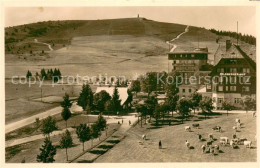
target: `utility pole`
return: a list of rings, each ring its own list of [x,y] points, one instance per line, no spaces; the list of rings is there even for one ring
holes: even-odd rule
[[[238,45],[238,20],[237,22],[237,47]]]

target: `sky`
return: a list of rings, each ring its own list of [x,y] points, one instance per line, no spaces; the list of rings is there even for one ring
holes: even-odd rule
[[[104,19],[127,18],[137,17],[137,14],[148,19],[164,22],[175,23],[208,28],[214,28],[220,30],[224,30],[237,31],[237,20],[239,25],[239,32],[256,36],[256,8],[252,6],[238,6],[236,7],[232,6],[202,7],[198,6],[194,7],[173,7],[175,6],[167,7],[149,6],[151,7],[9,7],[5,8],[5,27],[19,25],[41,21],[58,20],[91,20]]]

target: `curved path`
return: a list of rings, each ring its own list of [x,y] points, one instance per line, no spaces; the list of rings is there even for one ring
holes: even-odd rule
[[[34,115],[30,117],[26,118],[16,122],[11,123],[7,125],[5,125],[5,134],[13,131],[20,128],[33,123],[35,122],[36,118],[39,118],[41,120],[48,117],[48,116],[52,116],[58,114],[62,112],[62,107],[60,106],[58,107],[56,107],[39,114]],[[71,108],[72,113],[76,111],[79,111],[79,107],[77,106],[75,102],[74,102]]]
[[[53,49],[50,44],[46,43],[40,42],[36,39],[34,39],[35,44],[36,43],[38,43],[42,44],[47,45],[51,52],[52,50],[53,52]]]
[[[172,47],[170,51],[171,52],[173,52],[177,47],[178,46],[171,43],[173,42],[181,37],[181,36],[189,31],[189,27],[188,25],[185,29],[185,31],[180,34],[175,38],[169,41],[166,41],[166,43],[170,45]]]
[[[129,119],[132,123],[136,122],[137,118],[133,113],[132,115],[126,116],[119,116],[121,117],[115,116],[108,116],[110,117],[104,116],[107,120],[107,124],[117,123],[119,122],[117,121],[122,122],[123,119],[124,121],[122,125],[121,123],[121,127],[118,129],[123,132],[124,132],[128,130],[132,125],[129,125]],[[5,147],[10,147],[12,146],[21,144],[33,141],[40,139],[42,139],[45,137],[41,134],[39,134],[37,135],[31,136],[23,138],[12,140],[6,141],[5,143]],[[54,131],[50,136],[52,136],[50,137],[64,133],[67,130],[65,129],[61,130]],[[68,128],[69,131],[73,131],[75,129],[71,128]],[[87,115],[90,116],[98,116],[96,115]],[[35,119],[34,120],[35,122]]]

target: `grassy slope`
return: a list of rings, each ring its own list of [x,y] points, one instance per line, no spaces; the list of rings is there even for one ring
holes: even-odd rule
[[[152,126],[147,125],[142,128],[138,125],[131,129],[127,137],[111,150],[96,160],[96,162],[102,163],[113,162],[247,162],[256,162],[257,151],[255,138],[256,132],[256,118],[254,118],[249,114],[233,114],[228,116],[224,115],[214,118],[205,120],[201,119],[198,120],[197,117],[192,118],[193,121],[185,121],[184,124],[172,126],[165,126],[154,129],[147,129]],[[228,146],[220,146],[220,150],[224,152],[214,156],[211,154],[203,154],[201,147],[205,142],[199,141],[197,133],[201,133],[202,137],[208,140],[208,134],[212,133],[217,140],[212,144],[214,145],[219,144],[219,137],[226,136],[230,139],[234,131],[232,128],[235,124],[235,119],[240,117],[242,124],[241,132],[237,132],[237,136],[240,138],[246,138],[254,143],[252,149],[245,148],[245,145],[239,145],[239,149],[233,149],[227,145]],[[184,127],[193,123],[199,123],[201,128],[196,130],[192,128],[192,132],[185,132]],[[217,125],[220,125],[223,130],[221,133],[212,131],[212,127]],[[148,139],[142,146],[139,142],[143,142],[141,138],[142,134],[146,134]],[[185,145],[185,140],[188,140],[194,148],[189,150]],[[158,143],[161,139],[163,149],[158,149]]]
[[[140,20],[136,18],[129,18],[125,19],[98,20],[74,21],[55,21],[41,22],[30,24],[17,26],[13,27],[9,27],[5,29],[5,40],[13,38],[20,42],[9,43],[8,46],[14,46],[13,53],[19,49],[19,45],[22,45],[21,41],[25,42],[30,41],[35,38],[39,39],[41,41],[49,43],[55,43],[54,47],[62,45],[70,44],[71,38],[79,36],[107,35],[123,35],[146,36],[151,36],[165,40],[170,40],[171,36],[175,36],[180,33],[185,29],[185,25],[158,22],[147,20]],[[43,34],[32,33],[36,30],[44,29],[45,27],[46,29]],[[6,53],[11,53],[11,51],[9,52]]]
[[[31,48],[28,47],[28,44],[34,45],[33,40],[36,37],[39,41],[46,42],[52,44],[54,49],[57,49],[65,46],[66,45],[71,44],[71,40],[75,37],[87,36],[106,35],[131,35],[139,37],[153,37],[165,41],[172,39],[182,32],[183,32],[186,26],[178,24],[170,23],[166,23],[149,20],[145,19],[131,18],[127,18],[123,19],[94,20],[55,21],[40,22],[24,25],[17,26],[13,27],[9,27],[5,29],[5,39],[7,40],[13,38],[18,42],[8,43],[8,46],[12,49],[9,51],[6,50],[6,53],[10,53],[17,54],[18,49],[20,54],[29,53],[31,49],[34,52],[43,50],[48,51],[47,47],[41,44]],[[198,41],[200,41],[200,47],[209,47],[211,53],[216,49],[215,42],[217,36],[206,29],[202,28],[196,27],[191,26],[189,32],[183,35],[182,38],[177,40],[177,44],[182,44],[182,50],[192,50],[193,48],[198,46]],[[244,45],[246,46],[245,50],[248,50],[248,45]],[[39,34],[40,30],[42,30],[43,34]],[[41,58],[35,59],[37,60]]]

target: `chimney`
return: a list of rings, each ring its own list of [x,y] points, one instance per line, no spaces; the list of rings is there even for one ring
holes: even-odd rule
[[[231,42],[230,40],[226,40],[226,51],[231,48],[232,43]]]

